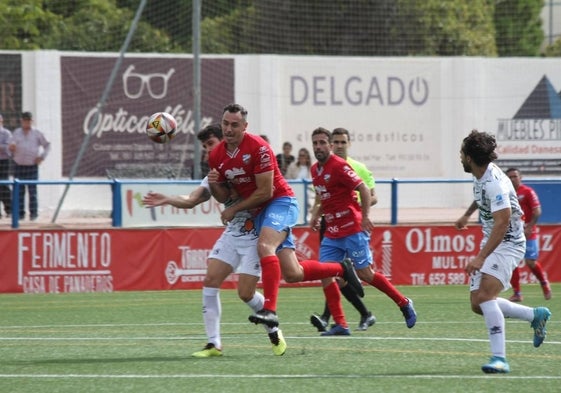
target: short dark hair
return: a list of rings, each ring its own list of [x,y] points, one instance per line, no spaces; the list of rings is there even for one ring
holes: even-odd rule
[[[335,128],[332,133],[333,137],[335,135],[346,135],[349,140],[350,140],[350,134],[348,130],[344,128],[338,127],[340,128]]]
[[[480,132],[475,129],[463,140],[461,151],[467,156],[470,156],[477,166],[482,166],[488,164],[498,158],[498,156],[495,150],[497,146],[496,141],[494,136],[486,132]]]
[[[215,123],[207,126],[202,129],[197,135],[197,137],[200,142],[204,142],[214,136],[220,140],[224,139],[223,138],[223,133],[220,124]]]
[[[224,107],[223,112],[223,113],[228,112],[233,113],[237,113],[239,112],[242,116],[242,117],[245,121],[249,112],[242,106],[238,104],[232,103]]]
[[[312,137],[316,135],[323,134],[327,136],[328,137],[328,141],[331,142],[332,140],[332,133],[328,130],[327,129],[322,127],[317,127],[312,133]]]
[[[521,173],[519,169],[515,167],[510,167],[512,168],[508,168],[505,172],[507,174],[513,172],[518,172],[518,174],[522,174]]]

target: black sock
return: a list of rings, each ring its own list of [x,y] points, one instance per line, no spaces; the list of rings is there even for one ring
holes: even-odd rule
[[[324,311],[321,317],[324,321],[329,322],[330,317],[331,315],[330,311],[328,307],[327,301],[325,302]]]
[[[360,314],[361,316],[365,316],[368,314],[368,310],[361,299],[355,291],[350,285],[345,285],[344,287],[340,288],[341,292],[344,296],[354,307]]]

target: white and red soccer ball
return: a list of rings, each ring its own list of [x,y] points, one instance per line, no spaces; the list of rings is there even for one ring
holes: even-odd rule
[[[177,126],[177,122],[175,118],[170,114],[166,112],[158,112],[151,115],[148,121],[146,128],[146,132],[149,138],[153,141],[157,143],[166,143],[173,139],[175,135]]]

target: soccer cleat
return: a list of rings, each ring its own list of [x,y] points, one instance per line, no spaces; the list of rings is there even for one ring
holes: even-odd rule
[[[376,320],[375,316],[370,312],[368,312],[368,314],[364,316],[361,316],[361,319],[357,329],[359,331],[365,331],[371,326],[375,324]]]
[[[522,297],[521,293],[514,293],[509,299],[509,301],[514,302],[522,302],[523,300],[523,295]]]
[[[399,308],[401,311],[405,319],[406,324],[408,328],[411,328],[415,326],[417,318],[417,315],[413,305],[413,301],[411,299],[407,299],[408,303],[404,306]]]
[[[313,326],[317,328],[318,332],[325,332],[328,325],[328,321],[324,320],[319,314],[315,313],[310,317],[310,321]]]
[[[271,328],[279,326],[279,322],[278,317],[275,312],[265,309],[258,311],[248,317],[249,321],[258,324],[263,324]]]
[[[541,285],[543,293],[545,300],[550,300],[552,296],[551,289],[549,285],[549,282],[546,281],[545,283]]]
[[[356,273],[352,262],[349,258],[345,258],[341,263],[343,267],[344,272],[343,273],[343,278],[355,291],[361,298],[364,297],[364,290],[360,280]]]
[[[348,336],[351,334],[349,329],[337,324],[336,324],[332,326],[330,330],[322,332],[320,336]]]
[[[534,309],[534,318],[532,322],[531,321],[531,326],[534,330],[533,345],[537,348],[542,344],[545,339],[547,332],[545,325],[547,321],[550,317],[551,313],[549,309],[545,307],[538,307]]]
[[[489,363],[482,365],[482,371],[486,373],[510,373],[510,368],[508,363],[507,363],[505,358],[494,356],[490,358]]]
[[[270,340],[272,344],[272,350],[275,356],[280,356],[284,355],[285,351],[286,351],[287,347],[286,341],[285,341],[281,330],[277,330],[276,332],[270,333],[268,335]]]
[[[223,355],[221,350],[215,347],[215,345],[211,343],[208,343],[204,348],[203,350],[192,353],[192,357],[201,358],[215,357],[219,357]]]

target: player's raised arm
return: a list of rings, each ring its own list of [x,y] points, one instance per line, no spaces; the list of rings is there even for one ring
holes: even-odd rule
[[[164,205],[170,205],[179,208],[190,209],[210,199],[210,193],[204,186],[200,186],[188,195],[176,195],[170,196],[160,193],[154,192],[150,192],[145,195],[142,200],[143,205],[147,207],[152,207]]]

